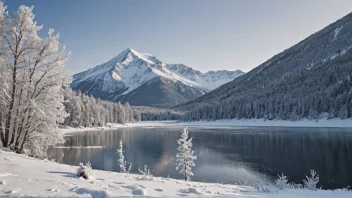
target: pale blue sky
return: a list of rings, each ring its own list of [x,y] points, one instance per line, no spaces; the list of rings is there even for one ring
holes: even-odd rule
[[[45,31],[49,28],[53,28],[61,34],[61,43],[66,45],[67,49],[71,51],[71,56],[66,66],[74,73],[82,71],[95,66],[112,58],[128,47],[132,48],[140,52],[146,52],[154,55],[162,61],[169,63],[182,63],[202,71],[225,69],[231,70],[240,69],[247,72],[273,56],[352,11],[352,0],[212,0],[179,0],[175,1],[167,0],[132,0],[126,1],[110,0],[5,0],[11,14],[20,4],[35,5],[36,20],[39,24],[43,24]]]

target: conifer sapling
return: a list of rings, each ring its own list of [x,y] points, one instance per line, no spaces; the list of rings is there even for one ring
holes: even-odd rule
[[[120,172],[123,173],[129,173],[131,169],[132,165],[132,163],[129,163],[129,166],[127,170],[127,163],[124,158],[123,151],[123,145],[121,139],[119,142],[119,149],[117,149],[118,159],[119,166],[120,168]]]
[[[180,173],[184,175],[184,177],[185,181],[189,180],[190,176],[194,175],[191,170],[195,165],[194,161],[198,158],[194,155],[194,151],[192,151],[192,138],[188,138],[188,130],[189,129],[185,128],[181,131],[181,137],[177,141],[178,145],[179,145],[177,149],[178,151],[177,155],[176,156],[176,168],[179,172]]]

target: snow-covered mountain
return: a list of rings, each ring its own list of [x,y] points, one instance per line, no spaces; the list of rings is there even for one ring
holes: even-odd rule
[[[243,74],[241,70],[231,71],[211,71],[203,73],[181,64],[166,64],[159,60],[155,56],[144,53],[140,53],[132,49],[128,48],[117,56],[107,62],[86,71],[77,74],[73,76],[72,88],[105,100],[120,101],[129,102],[133,105],[139,105],[159,107],[168,107],[182,103],[200,96],[216,88],[221,85],[230,81]]]
[[[209,71],[205,73],[203,73],[197,70],[192,69],[192,68],[182,64],[169,64],[165,66],[168,70],[176,74],[184,77],[194,82],[202,87],[209,89],[207,90],[212,90],[230,81],[231,81],[241,75],[245,73],[239,70],[233,71],[222,70],[214,71]]]

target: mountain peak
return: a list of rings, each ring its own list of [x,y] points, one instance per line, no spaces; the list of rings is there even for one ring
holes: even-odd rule
[[[135,50],[131,48],[128,48],[124,50],[119,54],[118,53],[117,57],[124,58],[128,56],[129,55],[133,55],[138,57],[140,53],[139,53]]]
[[[128,48],[123,51],[117,56],[113,59],[116,62],[125,62],[123,61],[131,62],[135,60],[140,60],[140,59],[147,63],[151,65],[157,65],[162,64],[162,62],[152,55],[144,53],[141,53],[131,48]]]
[[[139,54],[137,51],[131,48],[128,48],[126,49],[119,54],[126,54],[130,53],[135,54]]]
[[[175,102],[180,103],[201,95],[208,91],[217,87],[236,78],[240,74],[231,74],[234,72],[204,73],[193,69],[185,65],[179,64],[167,64],[160,61],[154,56],[150,54],[138,52],[131,48],[127,48],[118,55],[106,62],[84,72],[74,75],[74,79],[71,85],[72,88],[90,94],[103,99],[112,100],[116,100],[123,97],[124,99],[129,98],[135,104],[140,104],[130,98],[136,93],[147,93],[141,89],[149,87],[149,82],[155,86],[164,87],[164,91],[167,89],[175,89],[167,94],[170,99],[175,100],[174,96],[177,98]],[[176,92],[182,96],[175,96]]]

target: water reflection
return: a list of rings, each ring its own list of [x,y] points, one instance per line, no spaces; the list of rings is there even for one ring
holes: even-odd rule
[[[289,176],[289,180],[300,183],[310,169],[315,169],[320,175],[320,184],[325,188],[347,187],[352,184],[352,133],[348,133],[350,129],[274,128],[242,128],[189,128],[190,134],[193,138],[195,152],[198,157],[194,171],[195,175],[192,180],[199,181],[231,183],[244,182],[252,183],[261,180],[272,180],[278,174],[282,172]],[[90,161],[94,169],[113,171],[118,171],[117,157],[116,152],[119,140],[123,141],[126,160],[133,163],[132,172],[137,172],[138,167],[143,167],[145,163],[152,171],[154,175],[182,179],[175,169],[176,141],[179,138],[181,127],[172,128],[127,128],[110,131],[76,133],[66,137],[67,140],[63,147],[50,149],[49,154],[62,163],[76,165],[80,162]],[[88,146],[99,146],[90,148]]]

